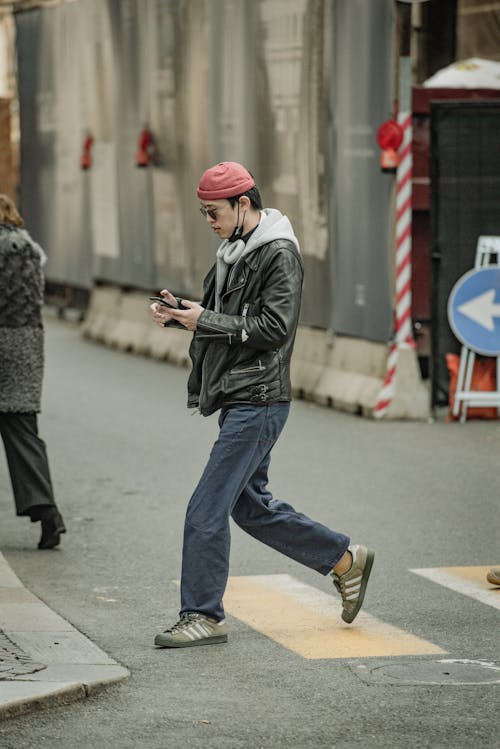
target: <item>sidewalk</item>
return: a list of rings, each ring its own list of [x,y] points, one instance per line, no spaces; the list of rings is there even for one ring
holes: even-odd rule
[[[25,588],[0,552],[0,720],[26,712],[40,705],[59,704],[83,698],[101,687],[122,680],[128,676],[128,671],[109,657],[82,634]]]

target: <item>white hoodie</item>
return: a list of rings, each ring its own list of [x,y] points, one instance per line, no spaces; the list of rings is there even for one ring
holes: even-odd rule
[[[259,247],[279,239],[285,239],[293,242],[300,254],[300,247],[288,217],[276,209],[266,208],[261,211],[261,218],[259,224],[246,243],[240,239],[230,243],[227,239],[222,242],[217,251],[216,280],[216,290],[215,311],[220,311],[220,297],[228,271],[230,266]]]

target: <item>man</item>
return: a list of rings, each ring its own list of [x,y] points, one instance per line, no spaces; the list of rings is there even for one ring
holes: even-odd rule
[[[183,647],[226,642],[227,631],[222,600],[228,576],[230,539],[229,516],[246,532],[293,559],[325,575],[331,574],[343,601],[342,619],[352,623],[362,604],[374,554],[363,546],[350,546],[348,537],[313,521],[283,501],[273,499],[267,487],[271,451],[286,422],[291,401],[290,361],[299,315],[303,273],[299,245],[288,218],[275,209],[264,209],[252,175],[238,162],[222,162],[204,172],[197,189],[201,212],[211,229],[223,240],[217,251],[215,263],[205,279],[202,303],[177,299],[165,289],[160,294],[175,310],[156,303],[151,305],[155,322],[161,326],[181,325],[194,333],[190,349],[193,367],[188,382],[188,407],[197,407],[205,417],[219,410],[219,433],[202,476],[189,503],[185,521],[181,584],[181,608],[179,621],[154,639],[158,647]]]

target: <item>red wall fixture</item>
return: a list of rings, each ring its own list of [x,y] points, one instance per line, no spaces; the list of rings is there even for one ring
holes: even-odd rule
[[[382,124],[379,128],[377,134],[377,140],[379,145],[382,150],[380,163],[382,171],[386,173],[395,173],[400,162],[400,158],[397,152],[403,140],[403,129],[399,123],[395,120],[391,119]]]
[[[153,163],[155,146],[153,135],[147,127],[144,127],[141,132],[139,138],[138,148],[135,159],[136,165],[141,168],[149,165]]]
[[[91,151],[94,140],[92,134],[89,132],[87,132],[83,144],[81,157],[80,162],[80,166],[82,170],[88,170],[92,165],[92,155]]]

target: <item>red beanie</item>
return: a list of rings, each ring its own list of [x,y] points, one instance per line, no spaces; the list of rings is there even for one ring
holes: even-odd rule
[[[255,186],[255,181],[247,169],[237,162],[222,162],[205,171],[200,180],[197,190],[198,197],[202,200],[213,200],[232,197],[241,195],[251,188]]]

